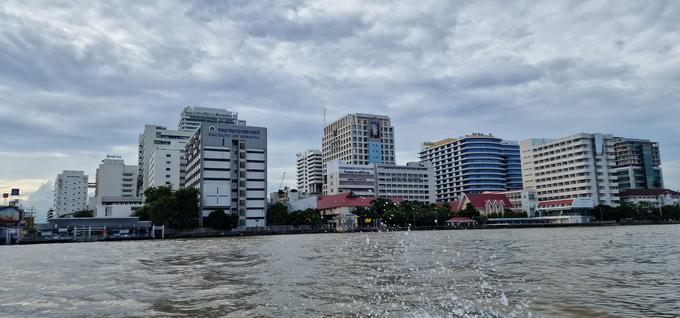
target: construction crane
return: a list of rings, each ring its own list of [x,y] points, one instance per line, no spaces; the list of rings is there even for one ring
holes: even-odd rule
[[[282,191],[282,186],[286,173],[284,170],[283,176],[282,176],[279,188],[279,191]]]

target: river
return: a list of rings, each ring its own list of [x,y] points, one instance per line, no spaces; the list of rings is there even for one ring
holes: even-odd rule
[[[680,225],[647,226],[395,232],[266,236],[228,238],[56,244],[0,247],[0,317],[134,317],[139,316],[222,317],[677,317],[680,313]]]

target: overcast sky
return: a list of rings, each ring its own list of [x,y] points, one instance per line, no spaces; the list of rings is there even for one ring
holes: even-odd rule
[[[285,170],[285,185],[294,186],[295,154],[307,148],[319,148],[325,106],[330,120],[350,111],[391,115],[395,127],[398,164],[416,159],[421,142],[477,132],[492,133],[500,138],[520,140],[535,137],[558,137],[580,132],[599,132],[660,141],[666,187],[680,189],[680,1],[543,1],[542,5],[532,1],[262,1],[160,1],[160,6],[144,1],[111,2],[99,1],[4,1],[0,2],[0,191],[19,186],[26,198],[63,169],[85,170],[93,180],[95,168],[106,154],[121,154],[129,164],[136,164],[137,138],[146,123],[176,127],[181,109],[188,105],[225,108],[236,112],[250,124],[269,128],[269,191],[276,189]]]

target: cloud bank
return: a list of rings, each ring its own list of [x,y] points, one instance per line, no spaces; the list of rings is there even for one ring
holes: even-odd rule
[[[0,5],[0,186],[22,186],[28,194],[64,169],[86,170],[92,180],[99,161],[108,153],[122,154],[129,163],[136,164],[137,137],[146,123],[176,127],[181,109],[187,105],[226,108],[238,112],[249,124],[269,127],[270,190],[276,189],[285,170],[285,185],[295,186],[295,154],[307,148],[320,148],[324,106],[330,119],[355,111],[391,115],[396,132],[397,162],[416,160],[420,142],[484,131],[508,139],[562,136],[579,132],[600,132],[660,141],[667,187],[680,189],[680,25],[680,3],[672,1],[552,1],[540,3],[524,1],[165,1],[159,4],[129,1],[67,1],[29,2],[9,0]]]

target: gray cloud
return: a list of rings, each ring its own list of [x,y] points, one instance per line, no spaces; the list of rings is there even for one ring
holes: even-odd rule
[[[222,107],[238,111],[250,124],[268,126],[270,135],[270,188],[277,187],[283,171],[287,172],[286,184],[294,185],[295,152],[320,147],[323,107],[327,107],[329,120],[348,112],[370,112],[390,114],[396,127],[398,161],[415,160],[421,141],[461,135],[471,132],[489,132],[505,138],[556,137],[581,131],[611,133],[660,141],[668,186],[680,189],[680,126],[676,125],[680,112],[680,28],[677,24],[680,4],[669,1],[554,1],[539,3],[532,1],[372,1],[300,1],[166,1],[162,3],[69,1],[45,2],[4,1],[0,6],[0,135],[0,181],[4,184],[24,184],[32,190],[64,169],[82,169],[92,175],[100,159],[108,153],[120,153],[134,163],[137,137],[146,122],[175,127],[181,108],[187,105]]]

